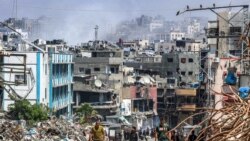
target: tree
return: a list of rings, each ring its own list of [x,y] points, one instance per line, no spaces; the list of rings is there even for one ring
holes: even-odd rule
[[[38,104],[33,104],[33,105],[27,100],[17,100],[19,101],[15,101],[15,103],[10,106],[10,108],[9,113],[11,114],[11,118],[14,120],[25,120],[29,123],[32,124],[39,121],[47,120],[48,118],[48,108],[42,105]]]
[[[80,108],[76,110],[76,114],[81,117],[82,117],[80,120],[80,121],[82,124],[87,123],[89,123],[90,118],[93,116],[97,115],[97,111],[95,111],[93,107],[89,104],[86,103],[82,105],[81,106]]]

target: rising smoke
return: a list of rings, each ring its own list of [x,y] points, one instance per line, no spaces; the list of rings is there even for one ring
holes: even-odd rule
[[[171,0],[106,0],[45,0],[18,0],[18,6],[17,13],[18,18],[26,17],[35,19],[43,15],[49,18],[48,23],[44,22],[44,26],[40,29],[42,30],[41,38],[48,39],[62,38],[70,44],[75,44],[83,42],[94,39],[94,29],[95,25],[99,25],[99,39],[103,38],[109,33],[113,33],[116,29],[116,25],[120,22],[124,20],[130,20],[143,14],[151,16],[158,15],[162,15],[168,20],[173,20],[177,18],[181,19],[184,17],[176,17],[175,15],[176,11],[180,10],[185,8],[187,4],[191,7],[198,7],[200,3],[205,6],[209,6],[215,3],[218,5],[227,5],[231,2],[228,0],[220,0],[222,1],[214,0],[183,0],[181,1]],[[12,5],[14,0],[0,0],[0,10],[1,14],[0,16],[1,20],[6,19],[10,17],[13,10]],[[249,4],[248,0],[232,0],[232,4]],[[197,15],[189,13],[183,16],[195,16]],[[205,15],[202,12],[199,16]]]

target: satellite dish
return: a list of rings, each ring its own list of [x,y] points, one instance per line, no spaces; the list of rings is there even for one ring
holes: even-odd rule
[[[102,86],[102,82],[101,81],[97,79],[97,80],[94,81],[95,86],[97,87],[101,87]]]

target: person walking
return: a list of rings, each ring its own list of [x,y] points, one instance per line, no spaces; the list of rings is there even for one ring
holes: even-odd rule
[[[104,128],[100,125],[100,121],[98,121],[94,124],[96,125],[92,128],[91,132],[91,136],[90,141],[105,141],[105,133]]]
[[[189,141],[195,141],[197,137],[194,132],[193,130],[192,133],[189,137]]]
[[[155,139],[157,141],[158,138],[158,141],[169,141],[167,137],[166,138],[167,127],[164,126],[164,120],[162,117],[160,120],[160,125],[156,128]]]
[[[136,132],[136,127],[133,126],[130,134],[130,138],[129,141],[138,141],[138,134]]]

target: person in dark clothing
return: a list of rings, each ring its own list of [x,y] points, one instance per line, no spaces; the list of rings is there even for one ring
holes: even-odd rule
[[[176,132],[174,131],[172,131],[171,138],[172,141],[179,141],[179,138]]]
[[[136,132],[136,127],[133,126],[130,134],[130,140],[128,141],[138,141],[138,134]]]
[[[189,137],[189,141],[195,141],[197,137],[194,133],[194,131],[192,131],[192,133]]]
[[[125,130],[124,132],[124,136],[125,140],[129,140],[129,136],[130,134],[128,130]]]
[[[164,125],[164,119],[162,118],[161,117],[160,124],[156,129],[155,139],[156,137],[158,139],[158,141],[168,141],[168,138],[166,136],[167,129]]]
[[[149,136],[150,134],[150,129],[148,127],[146,130],[146,135]]]

